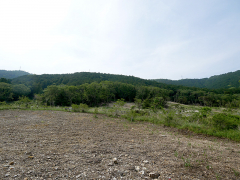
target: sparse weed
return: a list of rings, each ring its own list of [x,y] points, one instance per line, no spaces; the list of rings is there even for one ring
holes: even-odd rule
[[[234,173],[235,176],[238,177],[240,176],[240,173],[234,169],[232,169]]]

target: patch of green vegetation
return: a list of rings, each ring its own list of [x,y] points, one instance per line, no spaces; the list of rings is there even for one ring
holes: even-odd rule
[[[11,109],[34,110],[49,110],[60,111],[83,112],[93,113],[95,118],[99,114],[104,114],[113,117],[124,118],[132,122],[140,121],[147,122],[164,125],[170,127],[174,127],[189,132],[189,131],[201,134],[218,137],[222,137],[230,139],[236,141],[240,141],[240,117],[237,110],[230,113],[223,112],[224,108],[216,108],[193,106],[184,106],[177,104],[168,106],[170,108],[163,108],[160,106],[157,108],[152,108],[142,109],[141,102],[143,101],[137,100],[138,105],[130,107],[124,106],[126,102],[122,99],[117,100],[113,105],[113,107],[109,106],[99,107],[90,107],[86,104],[81,103],[78,105],[73,103],[71,107],[49,106],[45,103],[40,103],[36,100],[31,100],[26,97],[21,97],[19,101],[8,103],[4,101],[0,103],[0,110]],[[188,132],[187,135],[191,135]]]

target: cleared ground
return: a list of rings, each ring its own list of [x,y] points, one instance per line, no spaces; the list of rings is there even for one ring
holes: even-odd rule
[[[240,167],[240,150],[239,143],[233,142],[223,139],[208,137],[157,125],[137,122],[132,123],[122,119],[118,119],[110,118],[104,115],[97,115],[97,118],[92,114],[64,112],[58,111],[27,111],[5,110],[0,112],[0,179],[151,179],[148,174],[152,172],[154,177],[159,175],[158,179],[191,179],[240,179],[239,175]]]

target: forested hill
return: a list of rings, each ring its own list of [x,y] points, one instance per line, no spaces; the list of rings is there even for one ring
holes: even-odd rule
[[[234,87],[239,87],[240,85],[239,81],[240,79],[240,70],[237,71],[228,73],[220,75],[216,75],[209,78],[197,79],[187,79],[177,80],[159,79],[152,79],[158,82],[163,83],[175,85],[179,85],[191,87],[205,88],[214,89],[219,89],[223,88],[224,89]]]
[[[33,75],[28,75],[19,77],[12,80],[12,84],[23,84],[29,87],[31,87],[37,89],[43,89],[52,84],[59,85],[63,84],[66,85],[74,85],[72,86],[80,85],[85,83],[100,82],[105,81],[120,82],[134,85],[149,86],[153,86],[166,89],[170,89],[174,90],[179,88],[179,86],[174,85],[170,85],[156,82],[156,81],[147,80],[139,78],[133,76],[117,75],[101,73],[79,72],[80,73],[68,74],[55,74]],[[191,88],[186,88],[189,89],[193,89]]]
[[[0,70],[0,78],[12,79],[20,76],[29,75],[30,73],[24,71],[18,70],[9,71],[5,70]]]

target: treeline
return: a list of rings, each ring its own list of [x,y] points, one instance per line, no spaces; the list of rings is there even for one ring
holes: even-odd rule
[[[238,71],[226,73],[227,74],[217,75],[213,76],[209,78],[197,79],[185,79],[177,80],[159,79],[153,79],[156,81],[162,83],[170,84],[175,85],[179,85],[191,87],[205,88],[212,89],[225,89],[233,87],[238,88],[239,86],[240,74],[240,70],[238,70]]]
[[[31,91],[32,95],[35,94],[41,93],[44,89],[53,84],[58,85],[63,85],[61,84],[72,86],[82,85],[82,84],[95,82],[99,83],[103,81],[119,82],[124,83],[131,84],[137,86],[152,86],[172,90],[181,88],[179,87],[181,86],[169,85],[165,84],[139,78],[133,76],[117,75],[101,73],[79,72],[81,73],[67,74],[58,74],[52,75],[48,74],[40,75],[29,75],[16,78],[12,80],[12,84],[23,84],[31,88],[32,92]],[[190,88],[188,89],[192,89],[194,88]]]
[[[41,101],[50,105],[58,105],[67,106],[73,103],[76,104],[82,103],[87,104],[90,106],[95,106],[103,103],[107,103],[122,98],[130,102],[134,101],[134,99],[139,99],[143,102],[144,100],[144,107],[149,107],[154,97],[160,97],[165,101],[167,100],[185,104],[193,104],[205,106],[212,106],[219,107],[217,106],[230,107],[239,107],[239,100],[240,88],[217,89],[213,89],[168,85],[149,80],[146,80],[132,76],[116,75],[97,73],[81,72],[81,73],[53,75],[29,75],[16,78],[11,80],[3,78],[0,79],[0,101],[17,101],[20,97],[25,96],[32,99],[41,97]]]
[[[6,102],[12,101],[16,101],[22,96],[28,96],[28,98],[31,92],[31,89],[28,87],[22,84],[19,84],[13,85],[9,83],[5,82],[0,82],[0,101],[8,101]]]
[[[97,106],[114,101],[119,99],[123,99],[129,102],[132,102],[138,100],[145,108],[150,107],[152,103],[158,99],[162,106],[164,106],[169,97],[170,92],[165,89],[160,88],[156,87],[142,86],[135,86],[130,84],[118,82],[103,81],[99,83],[94,82],[90,84],[86,83],[78,86],[56,85],[51,85],[44,89],[43,94],[39,95],[35,95],[35,99],[36,99],[47,105],[56,106],[69,106],[73,104],[86,104],[90,106]]]
[[[240,88],[234,88],[236,89],[214,91],[208,91],[200,90],[194,91],[190,90],[182,89],[177,90],[176,94],[171,98],[173,101],[184,104],[197,104],[202,106],[219,107],[239,107],[240,103]]]
[[[167,100],[172,101],[179,103],[187,104],[191,104],[214,107],[239,107],[240,101],[240,88],[230,89],[225,90],[227,91],[218,90],[220,91],[207,91],[203,89],[198,89],[194,90],[188,89],[181,89],[173,90],[150,86],[135,85],[119,82],[104,81],[100,82],[87,83],[75,86],[63,85],[49,85],[47,88],[43,89],[41,93],[35,93],[33,98],[31,94],[31,89],[23,84],[11,84],[3,82],[0,82],[0,101],[15,101],[19,99],[19,97],[26,96],[30,98],[38,100],[43,103],[47,105],[56,106],[69,106],[73,104],[78,104],[82,103],[86,104],[90,106],[98,106],[104,103],[108,103],[114,101],[118,99],[125,99],[125,101],[132,102],[138,100],[138,102],[142,103],[142,106],[146,108],[152,106],[153,102],[156,104],[157,102],[164,106]]]

